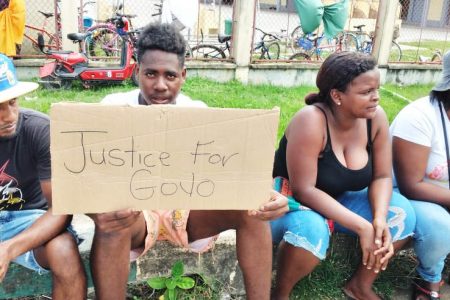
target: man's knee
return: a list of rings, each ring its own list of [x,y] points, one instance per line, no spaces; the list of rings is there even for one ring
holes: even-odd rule
[[[57,276],[72,276],[77,274],[82,271],[81,259],[75,239],[69,232],[65,232],[52,239],[42,248],[35,250],[36,259],[37,259],[39,263],[48,268]]]

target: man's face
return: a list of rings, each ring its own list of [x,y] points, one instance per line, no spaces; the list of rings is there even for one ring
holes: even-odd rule
[[[18,119],[19,109],[17,99],[12,99],[5,102],[0,103],[0,137],[5,137],[12,136],[16,132],[16,128]]]
[[[141,94],[148,105],[155,104],[174,104],[177,96],[185,80],[186,74],[186,69],[180,65],[176,54],[158,50],[147,50],[142,57],[138,67],[139,82]]]

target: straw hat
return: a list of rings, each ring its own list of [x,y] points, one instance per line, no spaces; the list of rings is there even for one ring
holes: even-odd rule
[[[442,66],[443,64],[442,71],[442,76],[440,80],[435,86],[433,89],[435,91],[445,91],[450,90],[450,51],[443,56]]]
[[[18,97],[28,93],[34,90],[38,87],[38,84],[33,82],[19,82],[16,75],[15,68],[11,59],[0,53],[0,103],[2,103]]]

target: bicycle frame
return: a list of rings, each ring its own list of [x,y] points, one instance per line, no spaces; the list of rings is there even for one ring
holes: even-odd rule
[[[42,45],[38,40],[38,38],[34,38],[28,34],[24,32],[24,36],[29,39],[34,46],[40,49],[41,49],[41,47],[50,49],[57,50],[60,48],[60,44],[59,37],[57,37],[57,35],[50,33],[44,28],[46,27],[40,28],[26,24],[25,27],[27,28],[38,32],[38,35],[41,34],[47,38],[48,38],[49,43],[46,44],[45,41]],[[55,39],[55,43],[51,43],[54,41]],[[44,37],[44,41],[46,40]]]
[[[341,44],[339,40],[334,38],[335,39],[329,39],[330,41],[333,40],[335,41],[335,44],[322,45],[322,41],[327,39],[323,34],[315,38],[315,34],[308,33],[304,35],[298,39],[297,43],[298,47],[311,57],[315,56],[316,60],[322,60],[322,54],[329,48],[329,52],[333,52],[341,50]]]
[[[114,46],[116,43],[117,39],[122,36],[118,33],[118,32],[113,24],[105,23],[100,23],[102,24],[97,24],[88,28],[85,32],[94,32],[94,34],[89,37],[89,39],[93,39],[97,37],[98,35],[102,34],[101,31],[105,29],[110,31],[113,33],[115,33],[111,40],[109,40],[107,44],[102,44],[102,49],[106,52],[118,53],[122,50],[115,47]]]

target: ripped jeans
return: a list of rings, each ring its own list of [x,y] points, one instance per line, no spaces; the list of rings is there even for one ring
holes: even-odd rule
[[[410,200],[415,211],[417,220],[414,237],[414,249],[419,261],[419,264],[416,269],[417,273],[425,280],[429,282],[438,282],[441,280],[446,258],[450,253],[450,213],[443,207],[435,203],[417,200]],[[395,187],[393,191],[399,191]]]
[[[303,248],[313,254],[321,260],[325,259],[329,243],[331,233],[326,219],[318,213],[312,210],[297,210],[288,212],[282,217],[270,222],[272,234],[273,243],[278,244],[282,239],[286,242],[294,246]],[[402,240],[413,235],[416,221],[414,210],[409,201],[399,193],[393,192],[389,208],[387,219],[393,241]],[[368,191],[367,188],[360,191],[352,192],[346,192],[337,199],[343,206],[371,222],[373,220],[371,206],[368,197]],[[342,232],[347,234],[356,235],[355,233],[335,222],[334,230],[337,232]]]

